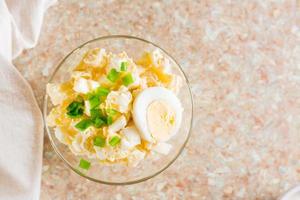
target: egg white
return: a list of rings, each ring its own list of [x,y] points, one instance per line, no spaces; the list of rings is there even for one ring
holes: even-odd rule
[[[86,94],[94,90],[100,86],[101,85],[97,82],[92,80],[90,80],[83,78],[79,78],[74,81],[74,83],[73,90],[79,93],[81,93]]]
[[[152,148],[155,152],[165,155],[169,154],[170,150],[172,149],[172,145],[169,144],[164,142],[160,142],[158,143]]]
[[[86,58],[84,60],[85,63],[95,67],[100,66],[100,65],[103,61],[106,55],[106,53],[105,49],[101,49],[95,54],[93,54]]]
[[[117,108],[114,108],[121,113],[125,113],[128,112],[130,103],[132,100],[132,96],[131,94],[126,87],[123,86],[122,85],[118,91],[113,91],[109,93],[106,100],[106,104],[108,108],[109,108],[114,105],[117,105]]]
[[[130,126],[128,127],[127,127],[121,131],[122,138],[121,143],[121,147],[124,149],[130,149],[141,143],[140,136],[135,126]]]
[[[132,114],[135,125],[139,131],[140,134],[143,139],[149,142],[165,142],[163,141],[156,141],[156,140],[151,134],[149,130],[147,119],[147,109],[148,107],[153,101],[158,100],[162,100],[168,103],[172,108],[175,112],[175,124],[171,134],[170,132],[170,136],[168,139],[172,137],[178,132],[182,118],[182,113],[183,109],[180,101],[175,94],[171,91],[163,87],[151,87],[144,90],[140,93],[138,94],[133,103],[133,107]]]
[[[108,127],[108,131],[109,135],[112,135],[116,133],[125,127],[127,123],[126,117],[123,115],[121,116],[117,119]]]

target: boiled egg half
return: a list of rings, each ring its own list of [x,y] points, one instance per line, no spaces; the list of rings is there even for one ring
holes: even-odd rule
[[[135,125],[139,131],[143,139],[149,142],[163,142],[168,140],[177,133],[180,127],[182,116],[183,109],[180,101],[176,95],[171,91],[163,87],[149,87],[138,94],[133,103],[133,107],[132,114]]]

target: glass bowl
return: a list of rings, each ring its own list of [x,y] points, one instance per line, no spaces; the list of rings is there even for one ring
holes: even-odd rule
[[[81,157],[74,155],[67,146],[59,142],[54,133],[54,130],[46,125],[46,118],[53,106],[49,100],[47,93],[45,96],[44,101],[43,116],[47,132],[54,150],[65,163],[74,171],[80,175],[90,180],[101,183],[115,185],[121,185],[132,184],[147,180],[148,179],[157,175],[169,167],[177,158],[183,150],[189,138],[192,124],[193,108],[193,101],[187,78],[179,65],[171,55],[157,45],[153,43],[143,39],[135,37],[122,35],[114,35],[110,36],[100,37],[87,42],[81,45],[69,53],[59,64],[47,83],[62,83],[70,78],[70,73],[74,67],[78,64],[83,55],[87,50],[98,47],[101,48],[105,48],[109,52],[119,53],[125,51],[129,57],[136,59],[141,56],[144,51],[152,51],[156,49],[160,49],[164,55],[170,60],[172,67],[172,73],[179,75],[183,80],[183,84],[178,96],[182,103],[184,109],[182,119],[181,126],[177,134],[170,140],[168,142],[173,146],[168,155],[154,156],[150,154],[135,167],[127,166],[123,164],[103,165],[97,162],[98,163],[93,164],[93,160],[89,170],[85,171],[77,167]]]

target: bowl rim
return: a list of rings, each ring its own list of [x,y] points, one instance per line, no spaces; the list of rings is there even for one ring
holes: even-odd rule
[[[188,79],[182,68],[173,56],[172,56],[165,50],[161,47],[154,43],[145,39],[139,37],[128,35],[107,35],[105,36],[100,36],[83,43],[68,53],[58,64],[53,72],[47,80],[47,84],[50,83],[62,65],[70,55],[71,55],[76,51],[88,44],[98,41],[110,39],[128,39],[141,41],[149,44],[159,49],[172,59],[178,67],[180,71],[184,77],[187,85],[190,96],[191,104],[191,116],[190,125],[187,137],[179,150],[176,156],[167,164],[156,172],[141,178],[134,179],[134,180],[118,182],[112,181],[107,181],[96,179],[84,174],[77,169],[64,158],[60,151],[56,146],[53,140],[46,120],[47,116],[48,96],[46,91],[43,100],[43,113],[42,111],[43,116],[44,126],[45,128],[52,147],[56,153],[64,163],[66,165],[70,168],[77,174],[91,181],[103,184],[110,185],[125,185],[136,184],[145,181],[154,177],[158,175],[164,171],[172,165],[182,153],[191,135],[193,124],[193,116],[194,104],[193,97]]]
[[[292,197],[297,194],[300,194],[300,185],[298,184],[291,188],[286,191],[285,192],[285,193],[281,195],[278,199],[279,200],[288,200]]]

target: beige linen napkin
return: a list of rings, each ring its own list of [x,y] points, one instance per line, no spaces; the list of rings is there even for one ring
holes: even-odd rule
[[[12,59],[18,56],[23,49],[34,47],[37,41],[42,23],[44,12],[55,1],[45,0],[0,0],[0,200],[34,200],[39,199],[39,196],[42,160],[43,124],[41,114],[31,89],[29,85],[12,64]]]

